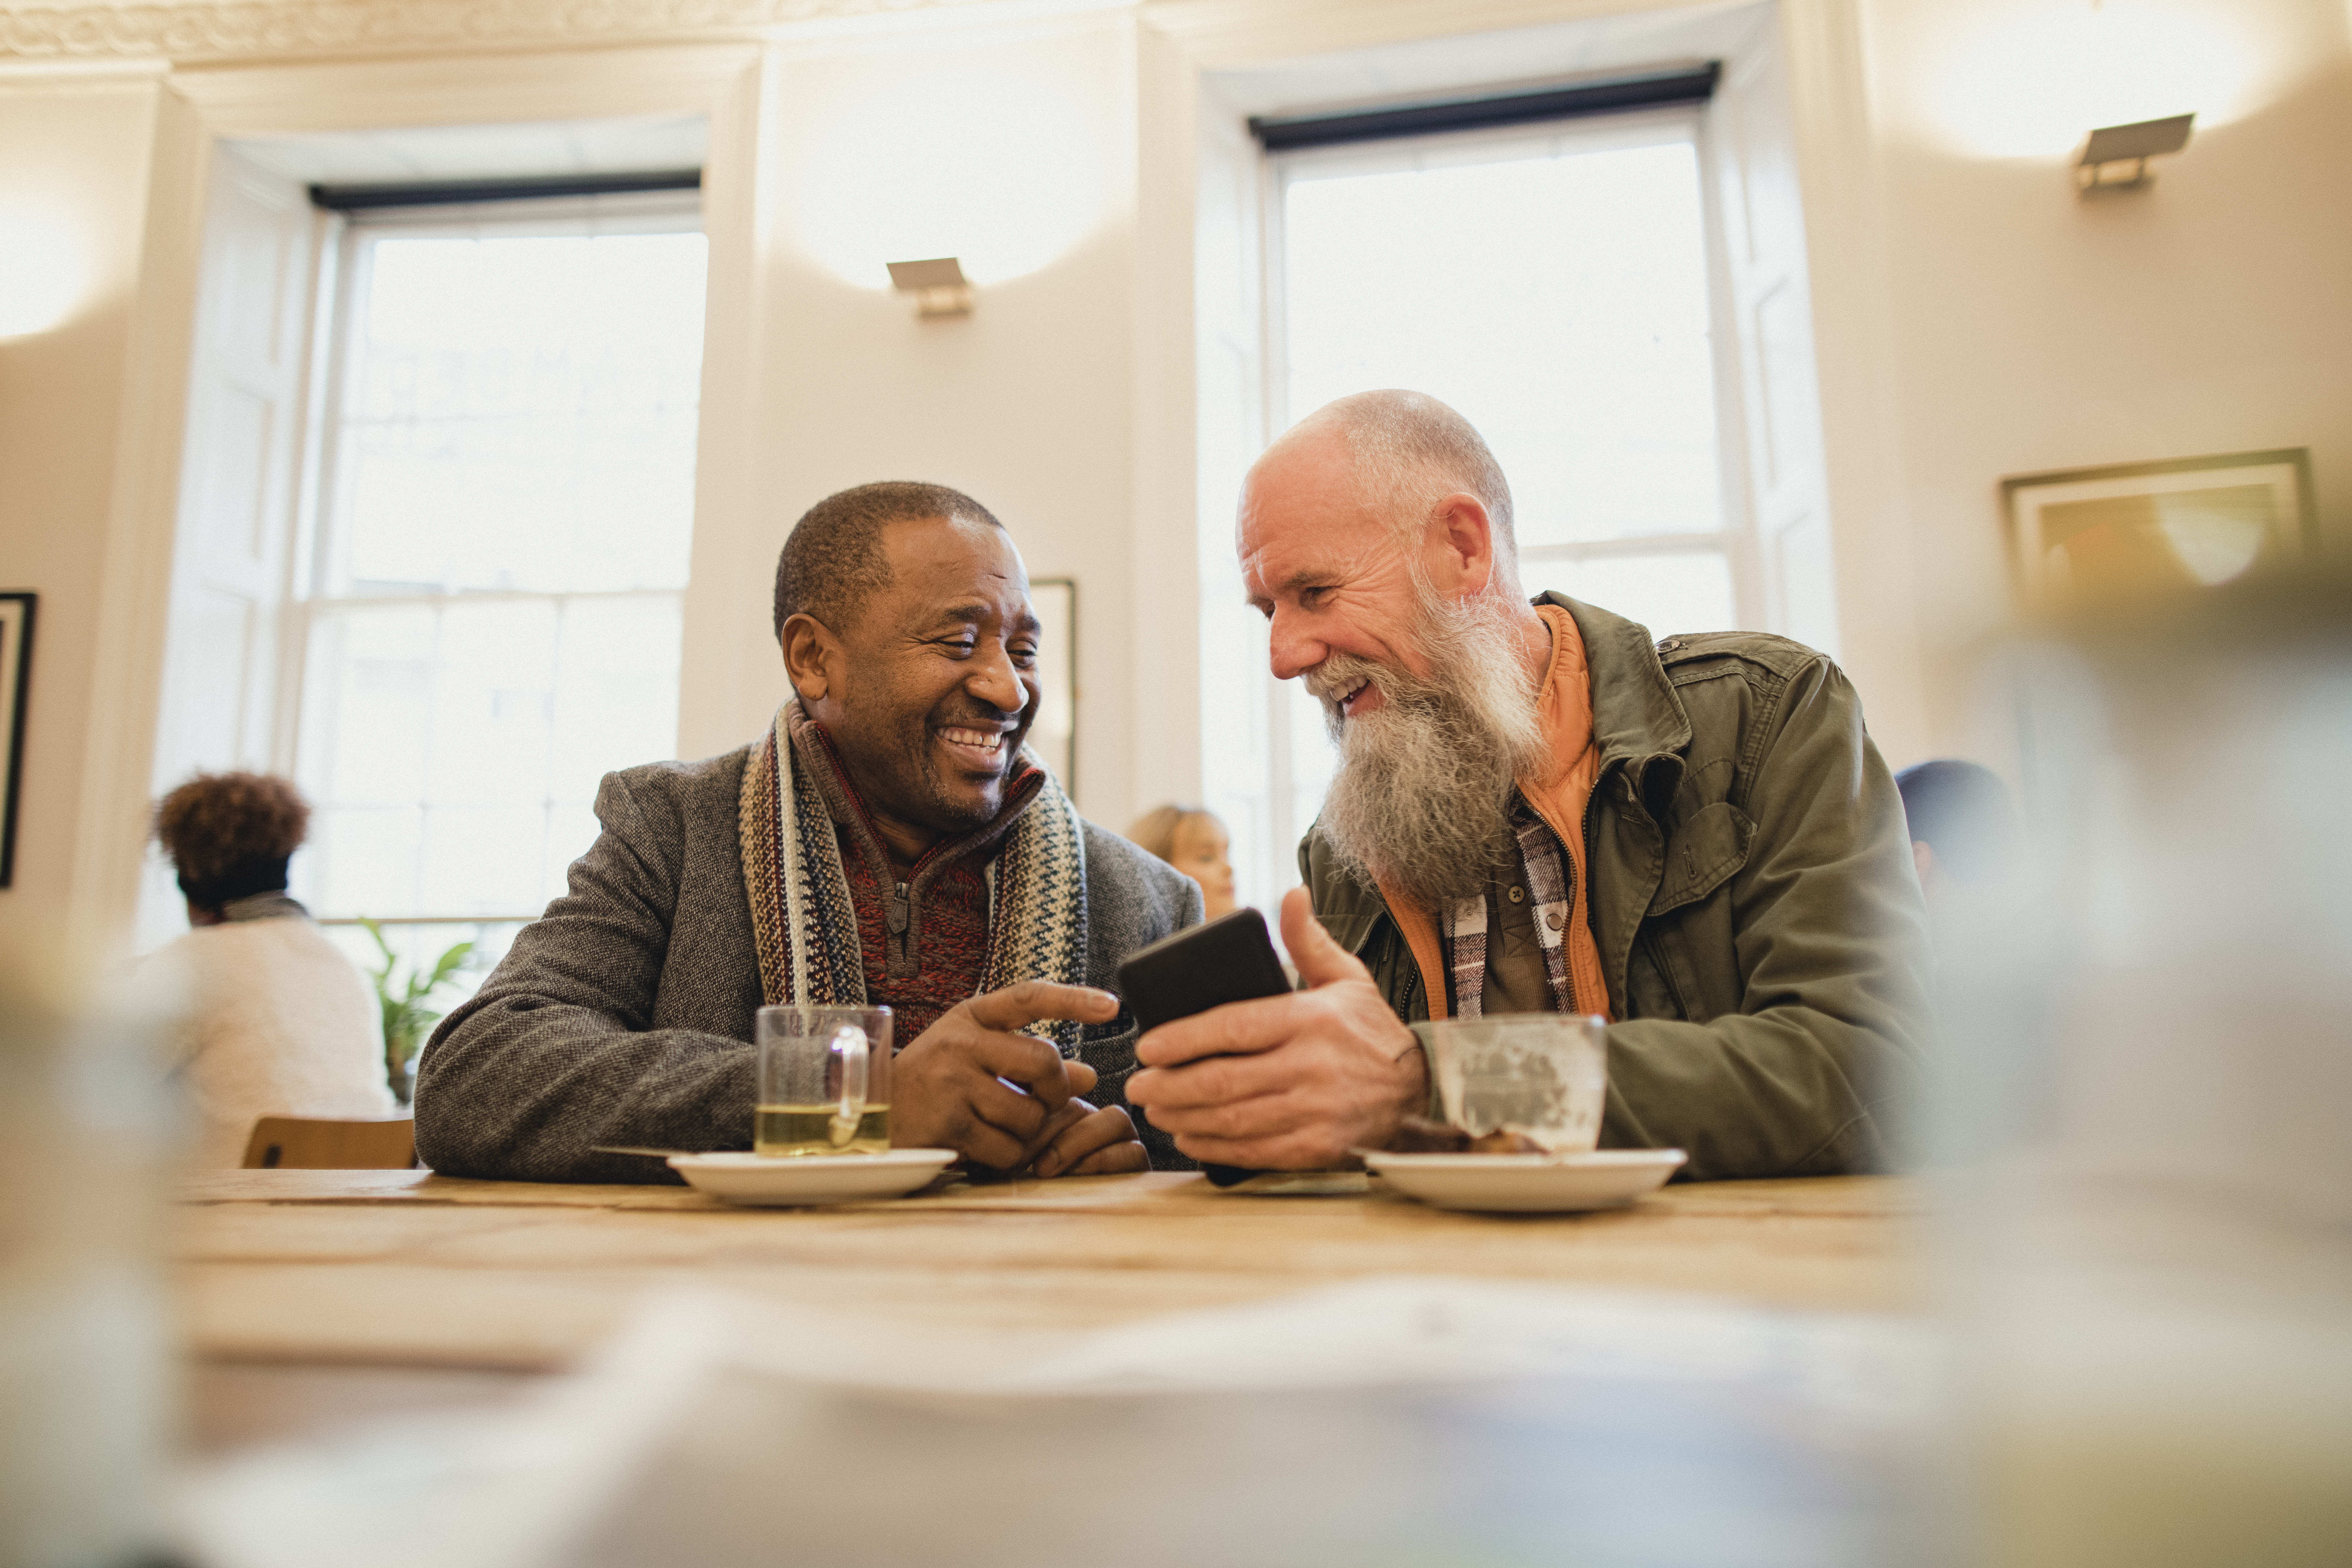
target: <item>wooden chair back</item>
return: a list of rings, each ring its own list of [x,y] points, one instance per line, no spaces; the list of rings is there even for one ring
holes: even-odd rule
[[[244,1168],[358,1169],[406,1169],[415,1165],[414,1118],[352,1120],[266,1116],[257,1120],[244,1153]]]

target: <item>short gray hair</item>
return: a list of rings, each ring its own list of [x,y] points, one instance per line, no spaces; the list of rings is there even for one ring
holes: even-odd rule
[[[1499,587],[1518,597],[1518,574],[1510,489],[1501,467],[1474,426],[1453,408],[1426,395],[1402,390],[1379,390],[1339,398],[1309,416],[1309,422],[1331,424],[1348,443],[1368,507],[1389,521],[1402,541],[1412,542],[1444,496],[1463,491],[1477,497],[1491,521]]]

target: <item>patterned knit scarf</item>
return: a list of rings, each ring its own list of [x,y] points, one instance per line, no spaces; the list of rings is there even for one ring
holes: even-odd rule
[[[833,822],[821,793],[810,784],[791,740],[789,721],[797,703],[786,703],[746,763],[740,797],[740,849],[764,997],[769,1005],[858,1005],[866,1000],[856,917]],[[993,870],[989,950],[981,989],[985,992],[1031,979],[1072,984],[1085,984],[1087,936],[1083,837],[1076,811],[1051,774],[1004,839]],[[1054,1038],[1066,1058],[1076,1055],[1081,1022],[1041,1020],[1028,1030]]]

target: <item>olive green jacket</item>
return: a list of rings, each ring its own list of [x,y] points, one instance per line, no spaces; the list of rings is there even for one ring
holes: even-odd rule
[[[1900,797],[1864,726],[1857,695],[1828,658],[1781,637],[1747,632],[1679,636],[1653,646],[1645,628],[1593,606],[1546,594],[1573,616],[1587,648],[1600,769],[1584,822],[1590,918],[1610,990],[1609,1097],[1601,1142],[1606,1146],[1685,1148],[1691,1178],[1835,1173],[1885,1164],[1894,1114],[1922,1079],[1931,1012],[1926,919]],[[1380,893],[1347,872],[1318,826],[1300,846],[1300,866],[1318,918],[1339,943],[1359,955],[1404,1022],[1430,1016],[1425,979]]]

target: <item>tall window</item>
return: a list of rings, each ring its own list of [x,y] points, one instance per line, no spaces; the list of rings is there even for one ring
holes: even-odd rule
[[[1345,394],[1390,386],[1428,392],[1462,412],[1489,442],[1511,483],[1523,582],[1529,594],[1555,588],[1646,624],[1655,635],[1739,626],[1748,597],[1743,524],[1727,490],[1707,216],[1695,112],[1669,110],[1628,118],[1292,153],[1275,159],[1270,280],[1273,432]],[[1277,842],[1302,833],[1317,813],[1333,764],[1318,705],[1292,682],[1278,700],[1275,782]]]
[[[436,949],[477,921],[495,946],[563,889],[565,868],[593,838],[593,796],[602,773],[675,752],[681,606],[690,548],[706,249],[694,212],[355,221],[343,240],[336,356],[322,445],[321,503],[307,617],[298,773],[318,811],[299,891],[321,916],[446,922],[454,930],[402,925],[411,950]]]

